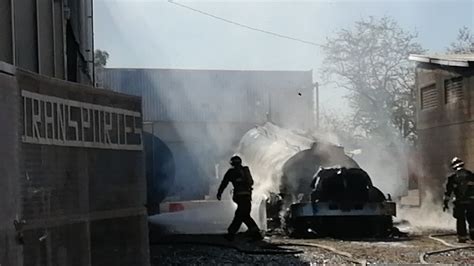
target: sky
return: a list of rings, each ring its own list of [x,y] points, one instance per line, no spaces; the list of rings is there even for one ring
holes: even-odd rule
[[[230,24],[181,7],[163,0],[94,0],[94,11],[95,48],[108,51],[110,55],[108,67],[153,68],[207,69],[270,70],[313,70],[314,81],[319,81],[319,73],[324,55],[319,47],[277,37]],[[377,18],[388,16],[396,20],[403,29],[418,33],[417,41],[431,53],[443,52],[456,37],[459,29],[464,26],[474,29],[474,0],[398,0],[356,1],[352,0],[298,1],[239,1],[235,0],[219,1],[191,1],[175,0],[175,1],[220,17],[253,27],[317,43],[324,43],[325,38],[344,28],[349,28],[357,21],[372,16]],[[321,87],[321,104],[323,108],[334,110],[345,104],[344,98],[346,91],[332,87]]]

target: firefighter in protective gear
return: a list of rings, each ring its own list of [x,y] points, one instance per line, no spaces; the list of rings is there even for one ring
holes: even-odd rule
[[[464,163],[459,157],[454,157],[451,162],[451,167],[456,172],[448,177],[444,199],[443,211],[445,211],[449,208],[448,205],[452,194],[455,193],[453,215],[457,219],[456,227],[459,243],[465,243],[468,239],[466,227],[466,221],[468,222],[469,228],[469,235],[472,241],[474,238],[474,174],[468,170],[464,168]]]
[[[233,156],[230,161],[231,167],[226,173],[218,189],[217,198],[220,201],[223,192],[230,181],[234,187],[233,194],[233,201],[238,205],[233,220],[228,228],[228,233],[225,237],[229,240],[232,240],[243,222],[248,228],[248,232],[253,238],[259,240],[263,238],[256,223],[250,215],[251,209],[252,187],[254,182],[249,169],[247,166],[242,166],[242,159],[238,156]]]

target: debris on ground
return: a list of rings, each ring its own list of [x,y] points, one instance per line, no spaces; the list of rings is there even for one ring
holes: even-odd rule
[[[246,264],[270,264],[293,265],[328,264],[352,264],[356,261],[360,262],[381,264],[392,263],[400,264],[405,263],[420,263],[420,255],[424,252],[443,249],[447,247],[439,242],[429,238],[430,232],[399,239],[365,239],[359,240],[355,239],[345,240],[329,238],[315,239],[292,239],[279,235],[267,236],[263,241],[251,242],[241,234],[232,242],[225,240],[222,235],[184,235],[168,236],[168,239],[162,238],[159,242],[151,245],[151,259],[152,265],[187,265]],[[474,264],[474,249],[461,250],[432,255],[426,258],[428,263]],[[260,251],[279,249],[293,251],[301,251],[297,254],[249,254],[242,251]],[[448,242],[454,244],[456,239],[453,235],[442,238]],[[333,248],[336,253],[325,248],[319,248],[310,244]]]

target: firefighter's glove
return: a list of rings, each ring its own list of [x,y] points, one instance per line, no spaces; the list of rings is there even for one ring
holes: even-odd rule
[[[221,200],[221,194],[217,194],[217,196],[216,196],[219,201]]]
[[[448,206],[449,200],[445,199],[443,205],[443,212],[447,212],[445,211],[449,210],[449,204]]]

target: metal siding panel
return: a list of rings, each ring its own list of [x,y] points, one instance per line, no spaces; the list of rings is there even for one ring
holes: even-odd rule
[[[11,1],[6,1],[2,0],[0,3],[0,34],[1,38],[0,39],[0,60],[8,63],[13,65],[13,41],[12,36],[13,38],[12,17],[12,10]]]
[[[36,0],[15,0],[15,23],[16,65],[20,67],[34,72],[38,72],[38,45],[37,34],[36,11]]]
[[[40,70],[40,74],[50,76],[54,76],[54,46],[53,23],[54,21],[51,0],[37,0],[38,8],[38,31],[39,29],[38,38],[39,54]]]
[[[80,5],[80,1],[74,0],[68,0],[67,3],[67,7],[69,7],[71,16],[70,15],[70,20],[75,39],[80,42],[81,34],[81,26]]]
[[[79,34],[78,36],[80,44],[79,43],[80,51],[84,56],[87,61],[87,57],[88,53],[86,52],[88,44],[87,35],[87,21],[86,8],[87,8],[86,4],[84,0],[80,0],[82,1],[77,1],[78,7],[77,13],[79,25]]]
[[[92,84],[92,70],[88,61],[91,53],[86,51],[86,50],[90,49],[89,44],[89,38],[84,36],[90,36],[87,31],[88,31],[88,24],[86,10],[87,6],[84,4],[84,0],[79,1],[75,0],[66,1],[66,5],[70,10],[70,18],[68,21],[71,27],[74,40],[77,44],[77,47],[74,48],[74,53],[77,54],[77,82],[85,84]]]
[[[64,65],[65,60],[64,41],[63,8],[61,0],[53,0],[53,15],[54,47],[55,73],[55,77],[61,79],[65,79],[65,63]]]
[[[92,79],[94,88],[96,86],[96,82],[94,60],[94,42],[93,38],[94,34],[93,17],[93,0],[86,0],[87,4],[86,11],[86,16],[87,21],[86,25],[86,32],[85,41],[87,44],[88,53],[87,53],[89,57],[87,59],[89,62],[88,66],[90,70],[92,73]]]
[[[143,97],[142,101],[144,120],[149,121],[213,122],[248,123],[261,123],[266,121],[266,114],[269,109],[269,93],[275,102],[271,107],[276,110],[278,108],[282,114],[280,119],[283,124],[290,124],[297,120],[301,120],[299,124],[307,126],[311,123],[311,116],[312,112],[311,97],[304,97],[306,94],[311,95],[312,83],[311,72],[250,71],[226,71],[212,70],[208,71],[159,69],[106,69],[104,73],[104,84],[114,90]],[[288,95],[298,99],[288,103]],[[296,93],[304,91],[303,98],[298,98]],[[296,119],[292,114],[296,110]]]

